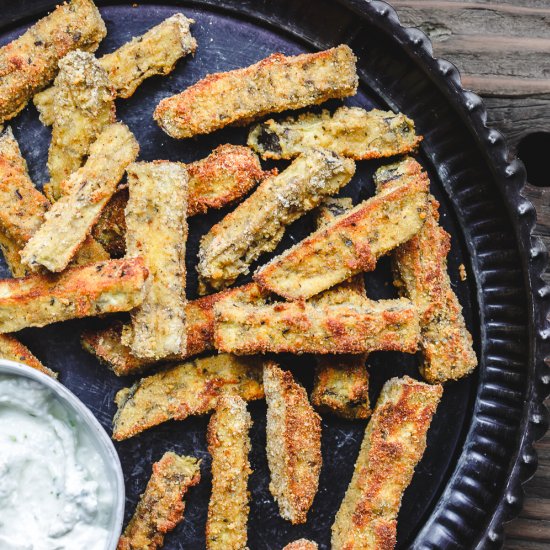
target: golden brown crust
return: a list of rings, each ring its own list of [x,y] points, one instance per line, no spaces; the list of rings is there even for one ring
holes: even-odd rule
[[[22,156],[17,142],[13,136],[11,129],[7,128],[4,133],[0,135],[0,245],[13,276],[18,277],[30,274],[31,270],[21,262],[20,252],[44,221],[44,215],[51,205],[45,196],[35,187],[28,174],[26,162]],[[74,265],[84,265],[109,259],[108,255],[102,247],[89,236],[77,252],[73,262]]]
[[[249,431],[252,425],[251,417],[242,398],[236,395],[227,395],[220,398],[208,425],[207,436],[208,450],[212,457],[212,491],[209,503],[206,531],[206,549],[211,550],[245,550],[247,542],[247,525],[249,510],[248,478],[252,472],[248,458],[251,446]]]
[[[61,198],[60,184],[83,165],[93,143],[106,126],[115,122],[115,95],[106,73],[92,54],[77,50],[66,55],[59,63],[59,72],[55,80],[54,117],[51,142],[48,155],[49,185],[45,186],[48,192],[48,198],[53,202]]]
[[[174,138],[183,138],[208,133],[237,122],[247,122],[271,112],[279,112],[321,103],[331,98],[341,98],[355,94],[358,82],[355,66],[356,57],[346,44],[325,51],[289,57],[276,53],[248,67],[223,73],[211,74],[179,94],[162,100],[155,110],[154,117],[164,131]]]
[[[412,152],[418,145],[422,138],[415,135],[413,122],[400,112],[396,114],[390,111],[381,111],[376,109],[369,111],[356,107],[340,107],[332,114],[324,109],[321,114],[307,113],[277,122],[271,118],[253,128],[248,137],[248,145],[261,154],[262,158],[283,159],[290,159],[312,147],[320,147],[329,149],[343,156],[359,160],[387,157]]]
[[[91,0],[71,0],[70,2],[61,4],[49,15],[40,20],[20,37],[0,49],[0,123],[12,118],[22,110],[35,93],[49,84],[56,75],[59,60],[69,52],[76,49],[95,51],[106,34],[106,28],[97,9]]]
[[[271,352],[306,353],[328,354],[335,353],[367,353],[378,350],[392,350],[412,353],[416,352],[420,333],[417,313],[410,301],[404,299],[380,301],[363,300],[362,305],[343,303],[336,305],[317,304],[308,302],[280,302],[264,305],[237,304],[230,299],[222,299],[214,307],[216,319],[215,326],[215,345],[218,350],[242,355]]]
[[[254,278],[261,286],[290,300],[308,299],[318,293],[346,280],[359,272],[373,270],[378,258],[409,239],[420,230],[426,215],[428,187],[429,182],[426,174],[415,160],[407,157],[403,162],[412,167],[411,171],[395,180],[379,194],[359,204],[348,213],[344,214],[272,260],[257,271]]]
[[[368,391],[369,385],[369,374],[366,367],[367,354],[320,355],[316,359],[316,364],[313,389],[310,396],[312,404],[322,412],[328,412],[347,419],[367,419],[371,413]],[[342,303],[359,303],[366,298],[366,294],[363,276],[359,274],[352,279],[328,290],[318,296],[317,302],[328,305]],[[344,214],[352,208],[352,201],[348,198],[326,199],[319,209],[317,216],[318,227],[322,227],[334,220],[336,216]]]
[[[233,211],[213,227],[201,240],[197,267],[201,294],[210,289],[219,290],[230,286],[240,275],[248,273],[250,264],[264,253],[274,250],[283,237],[287,226],[318,205],[324,197],[336,194],[353,176],[355,169],[354,161],[342,158],[328,150],[312,149],[299,157],[285,170],[278,175],[264,180],[252,194]]]
[[[209,209],[221,208],[242,198],[260,182],[268,176],[275,175],[277,171],[266,172],[262,170],[257,156],[247,147],[225,144],[218,147],[206,158],[185,165],[189,173],[188,217],[204,213]],[[124,210],[128,197],[127,190],[121,190],[114,195],[105,208],[93,230],[94,237],[115,257],[124,255],[125,251],[124,235],[126,231]]]
[[[321,449],[321,421],[319,415],[311,407],[305,389],[294,381],[291,373],[272,364],[265,367],[263,379],[267,405],[266,443],[268,463],[271,475],[270,490],[278,504],[280,515],[294,524],[305,523],[318,488],[319,476],[322,464]]]
[[[64,183],[69,192],[54,204],[45,215],[45,221],[26,244],[21,254],[22,262],[34,269],[41,265],[54,272],[63,271],[88,235],[103,208],[115,191],[118,183],[122,177],[126,168],[137,157],[139,145],[126,125],[117,122],[106,127],[90,148],[90,154],[85,165],[70,176]]]
[[[180,356],[169,357],[170,361],[184,360],[195,355],[214,349],[214,304],[225,296],[232,296],[232,299],[241,301],[245,300],[252,303],[261,299],[258,286],[253,283],[207,296],[188,302],[185,311],[187,335],[187,351]],[[153,364],[155,360],[150,360],[138,358],[133,355],[130,348],[121,342],[121,338],[128,325],[119,321],[111,321],[104,328],[87,330],[82,334],[81,343],[86,350],[108,366],[118,376],[134,374]]]
[[[132,312],[132,333],[129,342],[133,355],[142,358],[159,360],[172,355],[183,355],[187,349],[185,309],[187,301],[185,292],[186,280],[185,254],[188,228],[186,219],[188,178],[186,169],[178,163],[163,161],[131,163],[128,168],[129,199],[125,211],[127,227],[126,238],[127,257],[142,257],[149,272],[143,303]]]
[[[0,358],[25,364],[54,378],[57,378],[58,374],[45,366],[34,356],[30,350],[10,334],[0,334]]]
[[[194,22],[178,13],[153,27],[142,36],[136,37],[113,52],[105,55],[98,60],[101,67],[107,72],[109,79],[115,90],[117,97],[126,98],[130,97],[144,80],[155,75],[167,75],[173,70],[178,59],[195,51],[197,43],[190,33],[190,25]],[[54,122],[53,103],[55,91],[53,86],[35,95],[33,99],[40,114],[41,121],[48,126]]]
[[[439,224],[438,203],[434,197],[430,196],[424,225],[417,235],[396,249],[394,256],[395,272],[401,293],[412,300],[419,312],[422,335],[420,345],[424,358],[420,371],[424,378],[430,383],[443,383],[450,380],[455,380],[467,375],[477,367],[477,360],[473,347],[472,337],[466,328],[461,306],[452,288],[447,270],[447,258],[450,248],[450,236]],[[379,189],[383,188],[391,178],[404,169],[400,164],[380,168],[374,177]]]
[[[200,472],[200,465],[201,461],[189,456],[179,456],[172,452],[166,452],[160,461],[153,464],[153,473],[131,519],[119,541],[117,550],[154,550],[162,546],[166,533],[172,530],[182,521],[185,507],[184,498],[189,488],[199,483],[201,477]]]
[[[392,550],[396,541],[396,521],[403,493],[411,481],[414,471],[426,448],[426,435],[443,391],[441,385],[429,385],[406,377],[390,379],[383,388],[366,431],[356,464],[353,476],[332,527],[332,549],[337,550]]]
[[[73,267],[58,275],[50,275],[36,274],[16,279],[5,279],[0,281],[0,333],[15,332],[23,328],[33,326],[39,327],[65,320],[121,311],[128,311],[139,305],[143,298],[142,291],[147,275],[142,259],[131,259],[113,260],[81,267]]]
[[[214,409],[220,396],[225,393],[235,393],[247,401],[264,398],[261,367],[267,362],[257,358],[239,358],[225,354],[221,354],[175,365],[148,377],[142,379],[130,388],[125,388],[117,393],[116,398],[118,409],[113,421],[113,439],[123,440],[169,420],[182,420],[191,415],[203,415]]]
[[[317,543],[304,539],[300,539],[286,545],[282,550],[317,550],[318,546]]]

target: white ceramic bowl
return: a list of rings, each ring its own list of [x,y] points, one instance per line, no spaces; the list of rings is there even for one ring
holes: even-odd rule
[[[111,512],[109,528],[110,535],[105,550],[115,550],[121,533],[124,516],[125,494],[125,488],[121,464],[117,453],[111,440],[91,411],[70,391],[58,381],[43,373],[26,365],[11,361],[0,359],[0,374],[6,374],[19,376],[34,380],[51,390],[62,406],[80,420],[90,439],[95,445],[98,452],[104,461],[109,478],[109,483],[113,489],[113,504]]]

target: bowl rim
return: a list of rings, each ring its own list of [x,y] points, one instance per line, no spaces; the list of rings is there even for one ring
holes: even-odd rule
[[[107,541],[106,550],[116,550],[123,524],[125,507],[125,486],[122,467],[118,454],[113,443],[105,430],[91,411],[78,397],[60,382],[54,378],[23,363],[4,359],[0,359],[0,375],[5,374],[14,375],[33,380],[47,387],[58,399],[64,407],[68,408],[83,421],[89,430],[92,439],[102,450],[101,454],[106,460],[114,473],[115,485],[115,496],[112,512],[113,518],[110,525],[110,535]]]

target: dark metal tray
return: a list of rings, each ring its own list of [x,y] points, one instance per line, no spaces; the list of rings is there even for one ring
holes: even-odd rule
[[[442,224],[453,236],[448,269],[473,334],[480,367],[472,377],[448,385],[429,434],[427,450],[405,495],[399,517],[398,547],[421,549],[472,548],[501,548],[503,541],[503,523],[518,513],[522,499],[521,483],[534,473],[537,458],[531,444],[544,433],[548,423],[542,400],[549,390],[550,374],[543,361],[549,350],[547,321],[549,291],[540,278],[547,256],[540,242],[531,236],[536,212],[521,194],[526,172],[518,161],[509,162],[502,135],[486,127],[484,105],[475,94],[462,90],[455,66],[432,57],[430,41],[418,30],[401,28],[394,11],[384,2],[356,0],[247,0],[200,0],[184,2],[99,4],[109,32],[98,53],[110,51],[178,10],[197,20],[193,28],[199,46],[195,58],[181,61],[172,76],[148,80],[131,99],[118,102],[118,116],[132,128],[141,145],[141,159],[197,160],[221,143],[245,143],[246,129],[232,128],[191,140],[175,141],[164,134],[151,119],[152,111],[160,99],[183,89],[209,73],[245,66],[279,50],[288,55],[348,43],[356,53],[361,84],[359,94],[345,104],[397,109],[412,117],[425,138],[418,156],[430,174],[433,192],[441,203]],[[365,426],[363,422],[345,422],[327,416],[323,420],[323,465],[320,488],[306,525],[294,527],[281,519],[268,490],[268,473],[265,452],[265,404],[250,405],[254,416],[249,541],[250,549],[278,549],[303,535],[329,549],[331,523],[348,484]],[[169,449],[202,457],[202,481],[189,495],[185,519],[166,539],[166,549],[204,548],[204,527],[210,488],[209,458],[205,442],[206,418],[191,418],[185,421],[168,423],[117,445],[126,477],[128,520],[151,472],[151,464]],[[21,337],[49,367],[61,372],[61,380],[89,406],[108,431],[114,411],[113,394],[133,379],[120,380],[79,347],[80,330],[94,321],[83,320],[22,332]],[[32,105],[11,123],[37,185],[47,181],[46,160],[50,132],[40,124]],[[55,4],[47,0],[0,1],[0,44],[5,44]],[[374,402],[385,379],[405,373],[418,378],[418,357],[395,353],[371,354],[371,398]],[[224,215],[224,211],[192,219],[188,256],[190,297],[196,290],[194,268],[199,236]],[[382,261],[375,272],[366,277],[370,298],[393,297],[388,261]],[[358,163],[358,174],[343,193],[359,200],[373,193],[370,175],[379,163]],[[312,358],[279,358],[307,387],[311,386]],[[311,216],[293,224],[279,251],[312,230]],[[466,265],[467,281],[459,281],[459,264]]]

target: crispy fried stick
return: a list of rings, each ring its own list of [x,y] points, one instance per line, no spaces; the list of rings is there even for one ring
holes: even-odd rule
[[[179,456],[172,452],[166,452],[160,461],[153,464],[153,473],[130,521],[119,541],[117,550],[155,550],[163,545],[165,535],[176,527],[183,519],[185,504],[183,500],[189,488],[200,483],[200,460],[190,456]]]
[[[264,398],[262,382],[262,366],[267,362],[257,358],[238,358],[224,353],[212,357],[202,358],[170,367],[151,376],[144,378],[129,388],[125,388],[117,393],[116,398],[118,409],[113,421],[113,439],[118,440],[126,439],[169,420],[183,420],[189,416],[206,414],[214,409],[220,396],[225,393],[235,393],[247,401]]]
[[[220,222],[211,228],[201,241],[197,266],[202,294],[209,289],[219,290],[231,285],[239,275],[248,273],[250,264],[264,253],[274,250],[283,237],[286,227],[320,203],[323,198],[334,194],[350,180],[355,170],[354,162],[343,158],[327,150],[316,149],[311,150],[297,158],[289,167],[278,175],[264,180],[251,196],[250,196]]]
[[[168,18],[159,24],[153,27],[142,36],[136,37],[113,52],[102,56],[98,61],[100,66],[105,70],[114,89],[117,97],[126,98],[131,97],[139,85],[146,79],[152,76],[169,74],[174,68],[177,61],[182,57],[195,52],[197,43],[190,33],[190,26],[194,21],[178,13]],[[42,123],[48,126],[53,124],[55,117],[53,107],[56,87],[52,86],[35,95],[33,100],[39,112]]]
[[[281,370],[274,364],[264,367],[264,386],[267,404],[266,448],[271,478],[270,491],[278,503],[280,515],[294,524],[306,523],[307,515],[317,491],[322,462],[321,451],[321,421],[310,405],[305,389],[295,382],[290,372]]]
[[[332,115],[325,109],[321,114],[307,113],[277,122],[271,119],[260,124],[253,128],[248,137],[248,144],[264,158],[283,159],[292,158],[312,147],[323,147],[334,151],[340,155],[359,160],[385,157],[413,152],[423,138],[415,135],[413,122],[403,114],[377,110],[367,111],[357,107],[340,107]]]
[[[143,299],[143,288],[147,275],[147,271],[141,259],[123,259],[104,262],[81,267],[73,267],[58,275],[47,274],[35,274],[22,278],[0,280],[0,333],[15,332],[24,328],[34,326],[39,327],[65,320],[121,311],[128,311],[139,305]]]
[[[18,38],[0,49],[0,123],[12,118],[22,110],[34,94],[49,84],[57,73],[59,60],[69,52],[76,49],[95,51],[106,34],[106,28],[96,7],[91,0],[72,0],[58,6],[53,12],[39,21]]]
[[[162,100],[155,110],[154,117],[164,131],[174,138],[183,138],[212,132],[235,122],[247,122],[271,112],[279,112],[321,103],[331,98],[342,98],[355,94],[358,83],[353,52],[346,44],[316,53],[287,57],[279,53],[272,55],[249,67],[210,75],[179,94]]]
[[[374,270],[378,258],[408,240],[420,230],[426,216],[428,187],[429,183],[427,176],[418,163],[411,158],[402,161],[411,166],[411,170],[394,180],[377,195],[365,201],[272,260],[257,271],[254,278],[265,289],[291,300],[307,299],[363,271]]]
[[[127,227],[126,238],[127,257],[143,257],[150,276],[146,284],[144,300],[140,307],[132,312],[132,334],[129,342],[133,355],[141,358],[159,360],[171,355],[184,354],[187,349],[185,319],[186,296],[185,292],[186,278],[185,253],[188,227],[186,219],[188,178],[186,169],[178,163],[163,161],[132,163],[128,168],[129,199],[125,212]]]
[[[227,395],[220,398],[208,425],[207,435],[208,449],[212,457],[212,491],[209,504],[206,528],[206,549],[211,550],[245,550],[247,546],[247,525],[249,509],[248,477],[252,473],[248,456],[251,448],[249,433],[252,423],[250,414],[247,410],[245,401],[237,395]]]
[[[419,311],[421,331],[420,345],[424,360],[420,370],[424,378],[430,383],[442,383],[464,377],[474,370],[477,365],[477,360],[473,347],[472,338],[466,327],[460,303],[452,288],[447,270],[447,258],[450,248],[450,236],[439,224],[438,202],[430,194],[425,223],[417,235],[396,249],[394,253],[395,274],[402,294],[410,298]],[[405,171],[411,169],[410,164],[397,164],[380,168],[375,175],[375,181],[380,192],[396,177],[401,177]]]
[[[0,334],[0,358],[25,364],[54,378],[57,378],[58,374],[45,366],[34,356],[30,350],[10,334]]]
[[[137,156],[139,147],[133,135],[125,125],[118,123],[107,126],[90,149],[90,154],[85,165],[70,176],[67,181],[71,191],[55,203],[45,215],[45,221],[28,242],[21,254],[22,262],[33,269],[41,265],[52,271],[62,271],[68,264],[82,243],[86,238],[105,205],[113,194],[126,168]]]
[[[426,449],[426,434],[442,394],[442,386],[422,383],[406,376],[389,380],[383,388],[366,431],[356,464],[353,476],[332,527],[332,549],[337,550],[390,550],[395,547],[397,519],[403,493],[412,480],[414,470]]]

